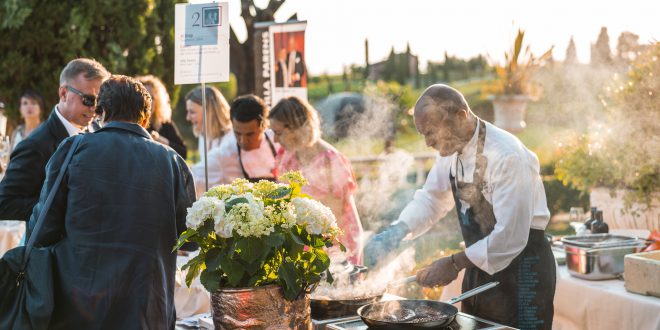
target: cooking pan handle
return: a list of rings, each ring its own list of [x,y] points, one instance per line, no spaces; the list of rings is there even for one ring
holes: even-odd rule
[[[499,284],[499,282],[490,282],[486,284],[485,284],[473,289],[466,292],[457,297],[453,298],[446,302],[446,303],[450,304],[454,304],[468,298],[487,290],[491,289]]]

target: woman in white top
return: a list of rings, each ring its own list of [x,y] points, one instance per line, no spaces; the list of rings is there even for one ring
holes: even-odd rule
[[[22,95],[20,101],[20,114],[23,121],[16,129],[12,137],[11,144],[14,147],[23,140],[42,123],[42,116],[44,113],[44,101],[41,95],[35,91],[27,90]]]
[[[207,123],[206,128],[207,153],[221,146],[223,140],[232,135],[229,105],[225,98],[217,88],[213,87],[206,87],[205,91]],[[203,129],[202,94],[202,88],[198,87],[190,91],[186,96],[186,119],[193,125],[193,133],[198,137],[199,153],[200,161],[191,167],[198,197],[206,191],[205,176]],[[209,174],[208,185],[210,187],[221,184]]]

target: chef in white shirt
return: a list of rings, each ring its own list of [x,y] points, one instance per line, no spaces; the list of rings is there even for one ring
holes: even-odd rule
[[[252,182],[257,182],[261,180],[268,180],[275,181],[275,159],[280,145],[273,141],[273,132],[267,128],[269,108],[262,99],[254,95],[245,95],[237,98],[231,103],[230,114],[233,130],[233,134],[223,141],[219,148],[209,153],[209,177],[213,176],[218,184],[227,184],[238,178],[244,178]]]
[[[439,153],[423,187],[415,193],[413,200],[404,208],[397,221],[373,238],[364,251],[369,266],[384,258],[387,252],[396,249],[403,238],[409,235],[414,238],[422,234],[455,206],[466,247],[465,251],[437,260],[417,273],[417,281],[424,286],[446,285],[456,278],[460,270],[466,269],[462,286],[463,292],[492,281],[500,282],[499,286],[462,301],[463,312],[513,327],[527,329],[551,329],[555,286],[555,262],[548,242],[543,234],[550,217],[536,155],[525,147],[515,136],[484,121],[473,114],[461,92],[445,85],[433,85],[428,88],[417,101],[414,112],[415,125],[419,133],[423,135],[428,146],[436,149]]]

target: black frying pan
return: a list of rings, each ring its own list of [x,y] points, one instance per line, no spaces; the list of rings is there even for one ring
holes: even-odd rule
[[[382,298],[382,294],[354,299],[311,299],[311,310],[312,318],[317,320],[324,319],[344,317],[357,315],[357,310],[364,305],[377,302]]]
[[[491,288],[499,284],[499,282],[490,282],[462,294],[446,303],[437,301],[427,300],[410,300],[388,301],[369,304],[361,307],[356,311],[366,325],[380,329],[407,329],[438,328],[448,326],[454,319],[459,310],[451,304],[453,304]],[[427,319],[411,318],[408,311],[416,311],[429,311],[435,315]],[[399,319],[392,317],[392,315],[399,316]]]

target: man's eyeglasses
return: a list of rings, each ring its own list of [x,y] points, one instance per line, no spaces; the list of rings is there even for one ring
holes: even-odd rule
[[[82,100],[82,104],[89,107],[95,107],[96,105],[96,96],[85,94],[78,90],[70,86],[66,85],[65,87],[70,91],[80,96]]]

